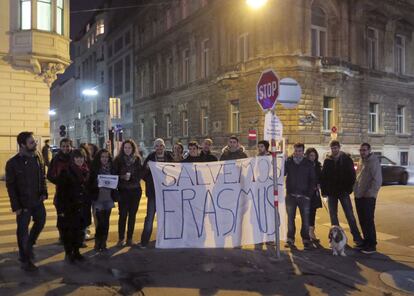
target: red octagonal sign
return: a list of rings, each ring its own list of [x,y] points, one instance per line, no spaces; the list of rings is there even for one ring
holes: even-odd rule
[[[279,93],[279,78],[273,70],[265,70],[261,75],[256,88],[256,97],[258,103],[264,111],[270,109],[274,109]]]

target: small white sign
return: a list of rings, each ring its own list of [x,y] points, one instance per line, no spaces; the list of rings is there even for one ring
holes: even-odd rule
[[[105,188],[116,189],[118,185],[119,176],[117,175],[98,175],[98,187],[101,188]]]
[[[301,98],[302,91],[300,86],[298,82],[295,80],[291,78],[283,78],[280,82],[279,93],[278,102],[282,104],[285,108],[295,108],[300,100]]]
[[[282,123],[278,117],[274,114],[271,113],[273,112],[268,112],[265,114],[264,133],[264,139],[270,142],[273,138],[277,141],[281,141],[283,138],[283,127]]]

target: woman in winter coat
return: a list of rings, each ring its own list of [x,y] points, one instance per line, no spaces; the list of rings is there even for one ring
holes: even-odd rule
[[[182,143],[180,142],[178,142],[173,145],[173,150],[172,154],[173,156],[173,161],[176,162],[181,162],[184,158],[184,147]]]
[[[311,205],[309,219],[309,235],[312,242],[319,243],[320,240],[316,237],[315,232],[315,221],[316,213],[317,209],[322,207],[322,203],[320,193],[320,179],[322,167],[320,162],[318,160],[319,156],[317,150],[314,148],[308,148],[305,153],[306,158],[310,160],[313,164],[315,169],[316,184],[315,188],[314,193],[311,197]]]
[[[119,239],[117,246],[122,247],[126,245],[132,246],[133,242],[132,241],[137,213],[142,193],[140,182],[142,176],[143,170],[141,159],[137,146],[133,140],[129,139],[122,143],[120,151],[114,162],[114,173],[119,176],[119,182],[118,186],[119,194],[119,199],[118,203],[119,209],[118,231]],[[127,237],[125,242],[125,232],[127,220],[128,222]]]
[[[87,189],[89,174],[89,170],[85,160],[86,156],[84,152],[78,148],[72,151],[70,166],[62,172],[57,179],[57,184],[62,190],[57,194],[56,205],[58,216],[58,223],[59,227],[62,231],[62,238],[66,255],[65,259],[72,263],[77,260],[82,262],[85,258],[80,254],[79,249],[82,246],[84,238],[85,218],[83,213],[86,202]]]
[[[114,202],[117,201],[118,191],[114,189],[102,187],[98,187],[98,175],[114,175],[114,172],[112,162],[112,158],[109,151],[105,149],[101,149],[97,153],[92,163],[89,186],[89,193],[92,200],[92,207],[96,218],[95,243],[94,249],[99,252],[107,251],[107,240],[108,236],[111,212],[115,205]]]

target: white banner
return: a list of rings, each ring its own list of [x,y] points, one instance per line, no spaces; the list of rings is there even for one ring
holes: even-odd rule
[[[118,185],[118,181],[119,177],[118,175],[98,175],[98,186],[99,188],[103,187],[105,188],[116,189]]]
[[[171,163],[153,162],[149,163],[155,185],[157,217],[157,248],[199,248],[232,247],[269,241],[274,241],[275,231],[274,204],[272,170],[272,160],[270,156],[236,160],[202,163]],[[284,159],[282,155],[278,159],[278,175],[279,209],[281,224],[280,232],[282,241],[286,239],[286,217],[283,169]]]

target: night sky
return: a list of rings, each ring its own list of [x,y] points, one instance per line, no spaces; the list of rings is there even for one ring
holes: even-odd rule
[[[73,40],[84,26],[85,26],[87,22],[92,16],[94,12],[80,12],[72,13],[80,10],[86,10],[99,8],[104,1],[105,0],[70,0],[71,11],[70,18],[70,23],[71,27],[70,31],[71,39]]]

